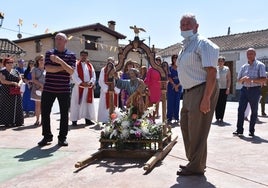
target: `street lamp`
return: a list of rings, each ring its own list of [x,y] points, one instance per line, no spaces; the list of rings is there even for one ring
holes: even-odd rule
[[[0,12],[0,26],[1,28],[3,23],[4,17],[4,13]]]
[[[19,29],[19,33],[17,35],[18,39],[21,39],[22,37],[22,35],[20,31],[20,24],[18,24]]]

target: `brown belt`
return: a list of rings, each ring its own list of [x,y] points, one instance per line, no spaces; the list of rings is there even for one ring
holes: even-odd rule
[[[203,82],[203,83],[196,85],[188,89],[183,89],[183,93],[186,93],[194,89],[206,84],[206,82]]]

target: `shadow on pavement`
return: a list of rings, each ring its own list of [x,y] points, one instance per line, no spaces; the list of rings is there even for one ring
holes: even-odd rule
[[[54,146],[48,149],[43,149],[37,146],[28,150],[21,154],[13,157],[15,158],[19,158],[18,162],[19,161],[21,162],[35,160],[43,158],[52,157],[54,152],[58,150],[60,147],[57,145]]]
[[[206,180],[208,179],[204,176],[189,176],[185,177],[183,176],[179,176],[177,179],[178,184],[173,185],[169,188],[186,188],[186,187],[202,188],[206,187],[207,188],[215,188],[217,187]]]
[[[251,137],[240,136],[239,138],[242,140],[250,142],[254,144],[268,143],[268,140],[262,138],[258,136],[254,136],[253,138]]]
[[[227,122],[222,121],[224,122],[218,122],[216,121],[211,124],[213,125],[218,125],[220,127],[229,126],[233,125]]]
[[[123,172],[129,169],[134,168],[143,168],[144,164],[146,161],[143,159],[131,159],[113,158],[105,158],[94,162],[98,164],[97,168],[102,167],[106,168],[106,172],[114,174],[114,173],[118,173]]]

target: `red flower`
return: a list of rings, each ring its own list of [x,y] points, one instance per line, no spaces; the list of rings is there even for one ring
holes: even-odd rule
[[[112,113],[111,116],[112,121],[113,120],[117,118],[117,114],[116,113]]]
[[[132,116],[132,119],[137,119],[137,114],[132,114],[131,118]]]

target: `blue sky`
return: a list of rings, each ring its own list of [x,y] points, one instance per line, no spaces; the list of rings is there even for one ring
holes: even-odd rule
[[[0,38],[7,38],[11,40],[17,39],[19,18],[23,20],[23,24],[20,28],[23,38],[25,38],[36,35],[44,34],[46,29],[50,32],[97,23],[100,23],[107,26],[107,21],[114,20],[116,24],[115,28],[117,32],[127,36],[126,40],[119,40],[123,44],[128,44],[128,40],[134,39],[134,32],[128,27],[134,25],[144,28],[146,32],[141,32],[139,36],[144,39],[146,44],[149,44],[150,37],[150,45],[154,45],[158,48],[164,48],[181,41],[182,37],[180,36],[179,23],[181,16],[185,13],[191,12],[196,15],[199,25],[199,33],[207,37],[212,37],[226,35],[229,27],[231,28],[231,34],[268,29],[268,0],[257,0],[253,1],[245,0],[226,1],[220,0],[197,0],[193,1],[169,0],[137,0],[133,1],[125,0],[99,0],[95,1],[89,0],[79,0],[75,1],[67,0],[26,0],[22,1],[14,0],[0,0],[0,12],[4,12],[5,18],[0,33]],[[33,24],[38,24],[35,28]]]

